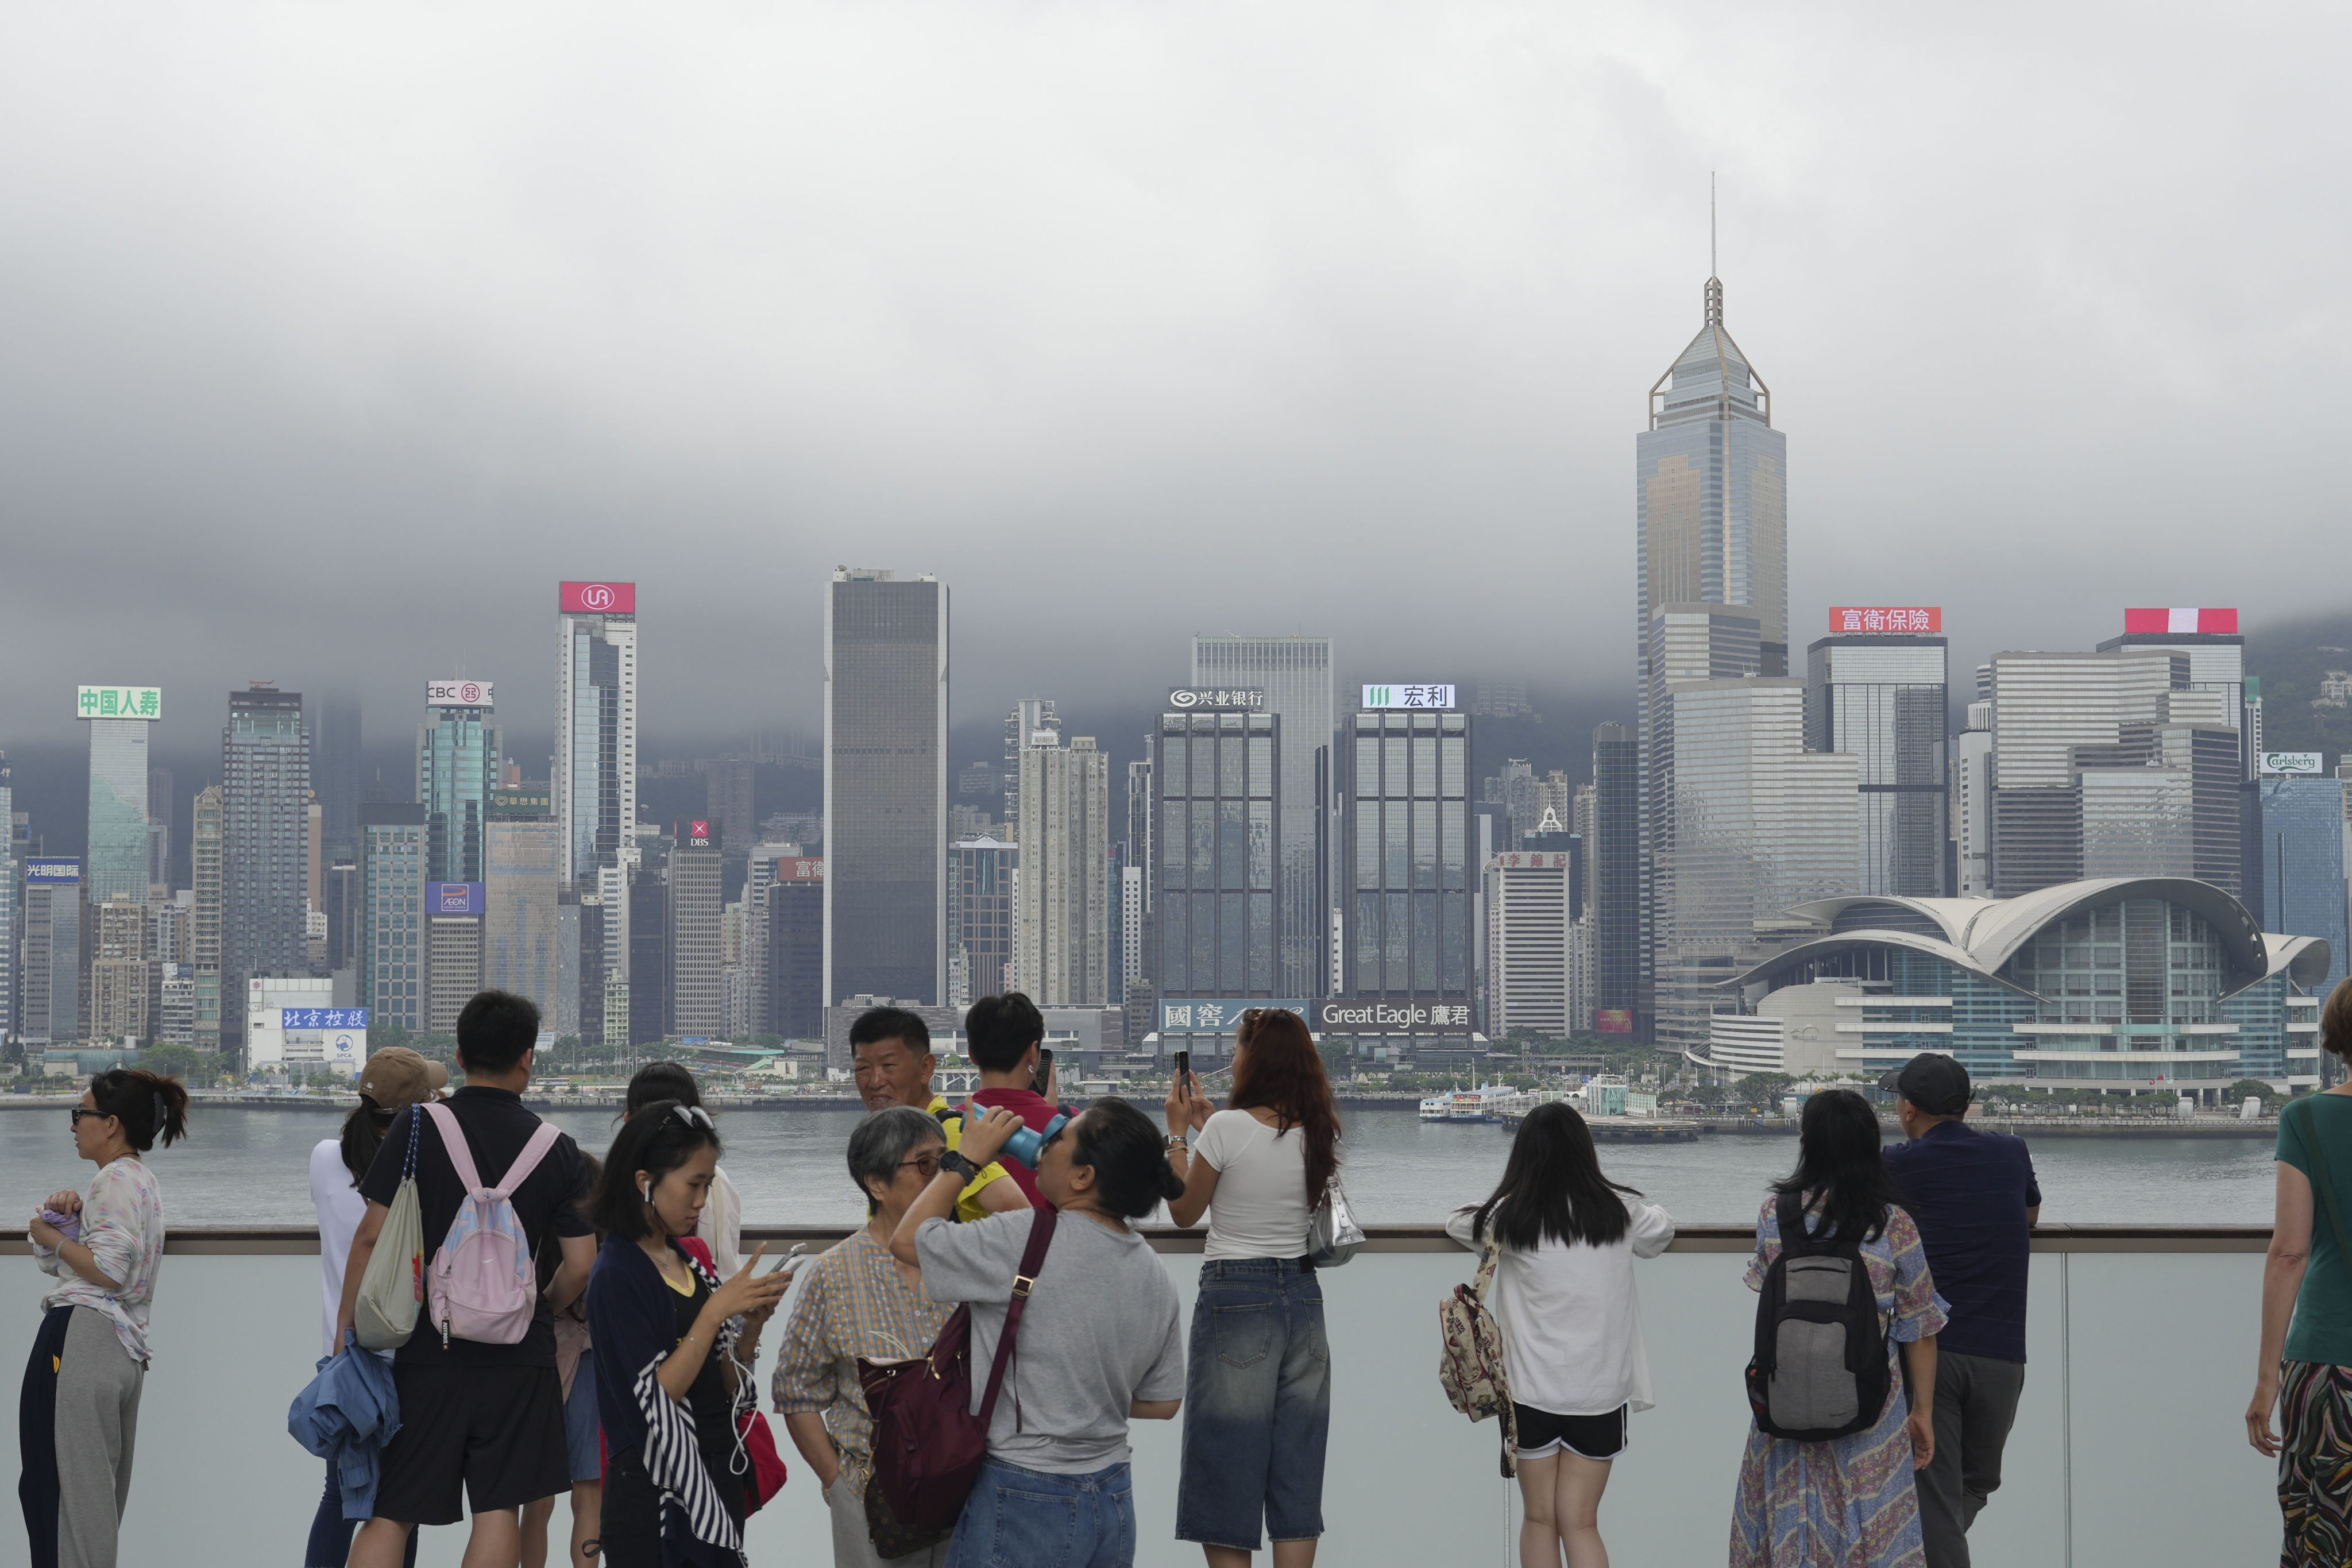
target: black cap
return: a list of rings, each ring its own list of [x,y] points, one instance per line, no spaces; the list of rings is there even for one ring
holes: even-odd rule
[[[1971,1080],[1966,1069],[1948,1055],[1922,1052],[1896,1071],[1887,1073],[1879,1079],[1879,1087],[1897,1093],[1919,1110],[1932,1115],[1964,1116],[1972,1095]]]

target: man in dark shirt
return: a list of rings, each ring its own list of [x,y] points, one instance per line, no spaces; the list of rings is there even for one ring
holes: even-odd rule
[[[1964,1120],[1973,1089],[1968,1072],[1949,1056],[1925,1052],[1880,1081],[1897,1095],[1896,1108],[1908,1141],[1887,1151],[1886,1160],[1921,1237],[1935,1287],[1949,1305],[1949,1321],[1937,1339],[1934,1459],[1916,1476],[1927,1568],[1969,1568],[1967,1530],[2000,1483],[2002,1449],[2015,1415],[2023,1380],[2030,1233],[2042,1201],[2027,1148],[2021,1138],[1969,1127]]]
[[[461,1490],[472,1506],[467,1563],[516,1562],[520,1551],[519,1508],[570,1489],[571,1480],[552,1316],[582,1294],[594,1259],[595,1241],[585,1218],[586,1167],[573,1140],[562,1134],[509,1198],[535,1256],[551,1237],[562,1258],[521,1341],[509,1345],[448,1337],[421,1311],[415,1333],[394,1355],[402,1426],[383,1452],[374,1517],[360,1531],[350,1553],[350,1568],[395,1568],[416,1524],[455,1524],[462,1515]],[[483,1183],[498,1186],[541,1122],[520,1100],[530,1079],[541,1014],[533,1003],[506,992],[486,991],[472,997],[457,1020],[457,1058],[467,1081],[447,1100]],[[425,1114],[413,1106],[396,1116],[360,1189],[369,1206],[352,1241],[337,1332],[350,1325],[368,1259],[407,1169],[412,1120]],[[425,1258],[428,1268],[467,1194],[436,1124],[429,1116],[416,1131],[415,1169]]]
[[[1062,1110],[1049,1093],[1038,1093],[1034,1081],[1045,1030],[1043,1016],[1026,994],[1016,991],[976,1000],[966,1012],[965,1027],[968,1047],[982,1088],[971,1098],[982,1110],[1003,1107],[1017,1111],[1030,1129],[1042,1131]],[[999,1163],[1034,1206],[1048,1206],[1037,1189],[1034,1171],[1007,1153]]]

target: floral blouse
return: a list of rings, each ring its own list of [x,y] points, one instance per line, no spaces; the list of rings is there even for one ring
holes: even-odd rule
[[[1901,1206],[1889,1205],[1886,1226],[1881,1235],[1860,1248],[1873,1287],[1881,1321],[1887,1325],[1891,1356],[1895,1346],[1940,1332],[1948,1321],[1948,1304],[1936,1290],[1915,1221]],[[1767,1195],[1759,1216],[1757,1249],[1745,1274],[1749,1289],[1758,1291],[1781,1248],[1777,1195]],[[1811,1194],[1807,1194],[1808,1233],[1819,1220]]]
[[[109,1317],[126,1352],[136,1362],[148,1362],[149,1309],[166,1236],[159,1184],[152,1171],[134,1155],[124,1155],[100,1168],[82,1204],[80,1237],[100,1274],[120,1283],[113,1289],[84,1279],[52,1249],[32,1243],[41,1270],[62,1281],[41,1300],[44,1312],[60,1306],[86,1306]]]

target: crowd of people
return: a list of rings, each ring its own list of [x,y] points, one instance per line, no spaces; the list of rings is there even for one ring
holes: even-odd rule
[[[814,1259],[747,1254],[719,1124],[678,1064],[640,1069],[601,1162],[524,1106],[541,1019],[527,999],[485,991],[457,1020],[458,1089],[444,1067],[403,1047],[375,1052],[358,1078],[359,1106],[310,1155],[321,1250],[321,1377],[296,1405],[328,1462],[307,1568],[414,1563],[418,1527],[470,1521],[467,1568],[544,1568],[557,1503],[568,1499],[573,1568],[740,1564],[746,1522],[782,1479],[755,1374],[768,1328],[791,1298],[765,1393],[826,1502],[835,1563],[1108,1568],[1132,1563],[1137,1537],[1129,1424],[1181,1418],[1174,1531],[1214,1568],[1243,1568],[1270,1543],[1276,1568],[1309,1568],[1319,1539],[1333,1376],[1314,1227],[1344,1157],[1340,1121],[1318,1047],[1294,1012],[1245,1012],[1223,1108],[1180,1070],[1159,1124],[1122,1098],[1066,1107],[1041,1060],[1043,1016],[1017,992],[974,1004],[965,1031],[982,1088],[961,1107],[936,1093],[929,1029],[912,1012],[875,1008],[849,1034],[865,1116],[845,1152],[868,1221]],[[1973,1085],[1958,1062],[1927,1053],[1886,1078],[1906,1140],[1883,1150],[1877,1110],[1851,1089],[1821,1090],[1802,1107],[1795,1169],[1763,1199],[1747,1280],[1762,1305],[1728,1554],[1734,1568],[1951,1568],[1969,1563],[1968,1530],[2000,1482],[2002,1451],[2024,1384],[2028,1242],[2042,1200],[2024,1142],[1967,1122]],[[1500,1333],[1507,1472],[1517,1478],[1522,1568],[1606,1568],[1599,1507],[1634,1415],[1654,1404],[1633,1265],[1672,1244],[1673,1217],[1603,1172],[1590,1129],[1558,1102],[1523,1120],[1494,1191],[1450,1216],[1447,1233],[1483,1258],[1479,1295]],[[52,1192],[28,1226],[48,1291],[20,1398],[24,1510],[35,1568],[112,1568],[130,1483],[164,1207],[142,1153],[186,1136],[188,1099],[176,1080],[123,1068],[98,1074],[71,1113],[75,1152],[99,1168],[88,1189]],[[2352,1474],[2340,1459],[2352,1419],[2352,1250],[2327,1160],[2352,1161],[2349,1085],[2293,1102],[2279,1128],[2278,1199],[2248,1438],[2279,1463],[2284,1568],[2352,1561]],[[893,1503],[866,1389],[875,1369],[922,1359],[961,1317],[985,1448],[960,1513],[927,1525]],[[1207,1226],[1192,1317],[1138,1223],[1164,1209],[1178,1226]],[[2322,1012],[2322,1043],[2352,1060],[2352,982]],[[384,1278],[413,1296],[411,1332],[382,1331]],[[1837,1362],[1844,1405],[1801,1380]]]

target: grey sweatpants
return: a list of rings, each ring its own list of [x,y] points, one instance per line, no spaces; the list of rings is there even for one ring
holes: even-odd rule
[[[1936,1453],[1930,1464],[1916,1473],[1916,1489],[1927,1568],[1971,1568],[1966,1532],[2000,1483],[2003,1447],[2014,1419],[2026,1368],[2022,1363],[1938,1351],[1933,1412]]]
[[[138,1410],[146,1369],[127,1353],[110,1321],[94,1309],[77,1307],[72,1313],[58,1364],[54,1425],[58,1486],[58,1560],[60,1568],[116,1568],[119,1529],[130,1491]]]

